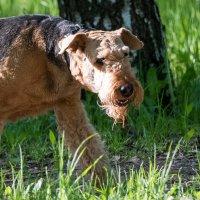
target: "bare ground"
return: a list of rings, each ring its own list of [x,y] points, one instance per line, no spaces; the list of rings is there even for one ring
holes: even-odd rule
[[[195,175],[200,174],[200,167],[197,159],[196,152],[182,153],[184,152],[178,152],[175,157],[171,166],[170,173],[173,177],[171,180],[172,183],[178,181],[178,175],[181,176],[181,180],[184,185],[192,184],[195,180],[198,184],[200,181],[193,178],[200,177]],[[47,158],[42,164],[38,161],[28,160],[25,161],[24,178],[29,180],[34,177],[39,177],[37,178],[45,177],[46,171],[49,176],[57,176],[58,172],[58,166],[55,170],[55,164],[51,158]],[[123,179],[125,179],[125,174],[127,175],[130,170],[128,169],[132,169],[135,171],[139,170],[141,166],[148,172],[149,164],[149,159],[142,159],[136,156],[128,159],[122,156],[116,155],[111,158],[111,165],[114,170],[116,167],[120,167],[121,174]],[[6,176],[4,177],[4,181],[7,185],[12,183],[12,176],[11,167],[0,158],[0,168]],[[158,170],[164,166],[166,161],[167,154],[163,153],[165,154],[160,154],[156,155],[156,165]],[[15,172],[19,171],[20,166],[15,165]],[[64,168],[66,170],[66,162]],[[200,187],[200,183],[197,187]]]

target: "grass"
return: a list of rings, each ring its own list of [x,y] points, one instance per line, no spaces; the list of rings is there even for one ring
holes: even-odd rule
[[[41,14],[39,13],[49,14],[57,16],[59,13],[57,7],[57,1],[55,0],[33,0],[35,1],[27,0],[2,0],[0,3],[0,15],[1,17],[12,16],[28,14]]]
[[[173,160],[173,151],[167,147],[188,153],[192,151],[197,160],[200,160],[199,150],[200,126],[200,103],[199,99],[200,87],[200,29],[199,25],[200,17],[200,0],[188,0],[170,0],[166,1],[158,0],[162,20],[165,25],[167,38],[166,40],[168,56],[168,60],[175,84],[173,89],[175,92],[175,103],[170,114],[161,107],[159,98],[159,82],[152,68],[148,73],[148,80],[144,86],[146,91],[149,95],[145,97],[145,102],[138,111],[130,108],[128,118],[128,126],[124,129],[119,125],[113,127],[113,121],[106,116],[96,105],[97,97],[92,94],[88,94],[84,103],[89,115],[91,121],[102,135],[111,156],[118,155],[128,159],[135,156],[145,160],[146,156],[151,158],[148,163],[149,167],[141,166],[139,170],[133,169],[128,170],[126,176],[120,176],[121,169],[117,167],[117,172],[113,172],[108,177],[107,183],[102,187],[98,188],[83,180],[81,176],[75,178],[71,161],[70,156],[67,150],[63,151],[62,143],[56,133],[57,133],[54,116],[52,113],[43,116],[25,120],[12,124],[8,124],[4,130],[4,133],[0,140],[0,199],[91,199],[89,200],[98,199],[140,199],[180,199],[186,197],[189,199],[200,199],[200,175],[198,171],[195,177],[184,185],[181,180],[181,175],[178,175],[178,180],[174,183],[172,177],[169,173],[169,169]],[[32,1],[18,0],[0,0],[0,16],[2,17],[32,13],[44,13],[54,15],[58,15],[57,0],[36,0]],[[155,153],[168,152],[165,165],[161,168],[157,166]],[[174,145],[182,138],[183,138],[178,147],[170,146],[172,140]]]
[[[173,153],[171,153],[171,145],[166,158],[166,163],[160,170],[156,164],[156,160],[150,163],[148,172],[142,165],[139,171],[135,171],[132,169],[126,174],[125,178],[122,178],[120,168],[117,168],[117,172],[111,172],[106,181],[101,187],[97,187],[90,182],[84,180],[85,173],[75,178],[72,176],[77,162],[77,158],[69,159],[66,170],[63,166],[63,142],[58,142],[58,154],[57,158],[59,163],[57,171],[58,171],[58,175],[56,178],[49,175],[47,168],[45,175],[36,180],[29,179],[24,182],[25,174],[23,165],[24,165],[22,152],[20,147],[20,169],[16,172],[12,166],[12,184],[5,184],[5,178],[1,175],[0,197],[3,199],[15,199],[19,200],[24,199],[68,199],[72,200],[83,199],[87,200],[90,199],[110,199],[116,200],[125,199],[129,200],[165,199],[169,199],[173,197],[176,199],[180,199],[182,197],[186,197],[189,199],[196,198],[196,199],[200,198],[200,193],[193,187],[189,187],[185,193],[180,176],[178,182],[173,184],[168,188],[166,188],[170,181],[169,171],[175,155],[179,148],[180,142]],[[80,155],[78,151],[76,155]]]

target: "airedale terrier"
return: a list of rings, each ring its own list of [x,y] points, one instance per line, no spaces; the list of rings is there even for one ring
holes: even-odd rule
[[[143,43],[135,36],[130,32],[124,28],[118,30],[112,31],[89,30],[71,22],[58,17],[53,17],[45,15],[27,15],[24,16],[4,18],[0,19],[0,130],[2,131],[4,124],[9,121],[15,121],[19,119],[43,113],[51,109],[55,112],[58,126],[60,133],[64,135],[65,142],[70,148],[74,152],[84,139],[96,132],[92,125],[90,124],[80,98],[81,89],[83,88],[97,94],[101,102],[100,106],[104,109],[108,115],[118,121],[123,122],[126,114],[128,104],[132,102],[136,106],[142,102],[143,98],[143,90],[132,69],[129,58],[129,49],[137,50],[143,48]],[[99,176],[104,176],[103,166],[108,166],[108,159],[104,150],[103,144],[98,133],[92,138],[85,143],[86,149],[80,161],[81,168],[84,169],[98,158],[102,156],[95,168],[95,173]]]

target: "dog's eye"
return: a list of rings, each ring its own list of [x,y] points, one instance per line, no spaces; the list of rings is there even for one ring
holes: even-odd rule
[[[99,66],[102,66],[104,63],[104,58],[99,58],[96,60],[96,64]]]

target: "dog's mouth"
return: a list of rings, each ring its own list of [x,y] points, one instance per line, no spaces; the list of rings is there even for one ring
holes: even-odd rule
[[[118,122],[123,124],[123,128],[124,127],[125,119],[127,115],[128,107],[129,104],[134,104],[132,105],[137,106],[142,102],[143,98],[143,90],[139,82],[135,81],[133,85],[134,86],[134,90],[131,95],[126,96],[121,94],[118,89],[120,84],[117,83],[114,87],[104,87],[100,90],[99,91],[98,95],[100,100],[100,102],[99,106],[105,111],[107,115],[115,120],[115,122]],[[110,90],[107,89],[111,88],[110,89]]]
[[[120,107],[124,107],[128,105],[129,101],[129,99],[117,99],[114,104],[114,106]]]

